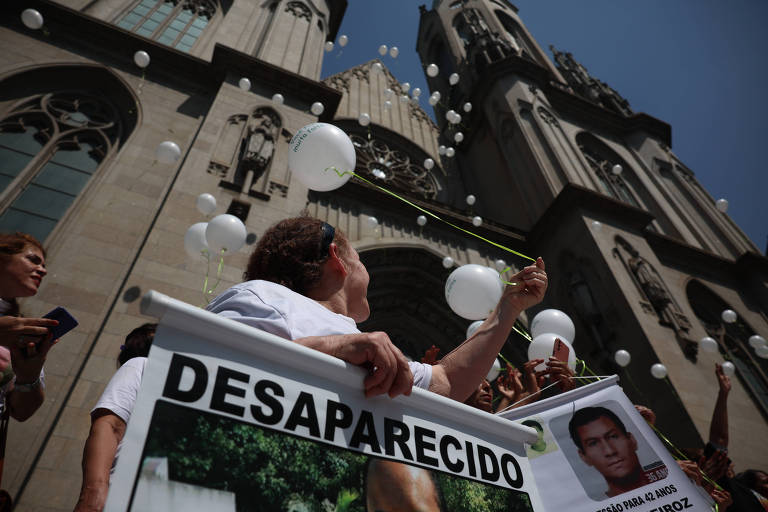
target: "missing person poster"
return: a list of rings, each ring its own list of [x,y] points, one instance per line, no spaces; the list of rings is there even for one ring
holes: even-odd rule
[[[161,319],[113,475],[106,510],[309,511],[445,510],[489,511],[543,510],[522,442],[536,440],[534,431],[418,388],[408,397],[364,397],[362,383],[364,371],[334,358],[157,294],[149,298],[145,311]]]
[[[504,418],[536,429],[539,439],[525,448],[546,510],[566,510],[576,512],[622,512],[629,509],[634,512],[701,511],[711,510],[711,500],[702,489],[691,483],[650,427],[640,415],[618,385],[615,376],[558,396],[502,414]]]

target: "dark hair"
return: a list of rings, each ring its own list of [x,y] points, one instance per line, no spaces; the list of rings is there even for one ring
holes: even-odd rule
[[[764,471],[752,469],[750,469],[738,474],[735,479],[740,483],[753,490],[757,490],[757,479],[759,474],[768,474]]]
[[[328,259],[328,247],[322,241],[329,231],[321,220],[306,216],[282,220],[268,229],[262,236],[251,255],[244,276],[245,280],[265,280],[280,284],[300,294],[306,294],[308,290],[320,280],[322,264]],[[340,230],[335,230],[333,240],[339,248],[342,255],[346,254],[348,247],[347,239]]]
[[[14,233],[0,233],[0,259],[4,259],[10,256],[23,252],[27,246],[31,246],[40,250],[45,259],[46,253],[41,243],[31,235],[19,231]],[[13,297],[4,299],[11,304],[11,308],[7,314],[9,316],[19,316],[20,312],[17,300]]]
[[[614,422],[614,423],[623,433],[625,436],[629,434],[624,424],[614,412],[604,407],[587,407],[576,411],[570,421],[568,426],[570,435],[573,441],[580,450],[583,450],[583,445],[580,437],[577,431],[578,427],[580,427],[597,420],[602,417],[606,417]]]
[[[136,357],[147,357],[154,338],[155,332],[158,324],[154,323],[146,323],[134,329],[126,336],[124,345],[122,345],[117,361],[120,367],[129,360]]]

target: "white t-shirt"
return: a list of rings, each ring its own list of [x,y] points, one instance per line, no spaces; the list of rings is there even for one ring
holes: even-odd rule
[[[134,357],[125,362],[117,371],[110,380],[97,403],[91,411],[92,415],[97,409],[107,409],[119,417],[127,424],[135,404],[143,373],[148,359],[144,357]],[[122,445],[122,438],[118,445],[110,472],[110,479],[116,465]]]
[[[289,340],[294,340],[306,337],[360,333],[353,319],[331,311],[315,301],[278,284],[267,281],[254,280],[238,284],[228,289],[213,300],[205,309],[220,315],[243,323]],[[414,377],[414,386],[428,390],[432,375],[432,366],[424,363],[408,362]]]

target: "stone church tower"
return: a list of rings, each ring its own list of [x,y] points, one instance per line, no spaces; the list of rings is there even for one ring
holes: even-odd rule
[[[81,322],[51,353],[46,365],[46,404],[23,425],[11,420],[2,481],[22,510],[72,510],[79,492],[82,448],[90,430],[90,411],[116,369],[115,359],[126,333],[151,319],[139,314],[139,298],[150,289],[202,306],[206,261],[185,255],[183,240],[188,226],[207,219],[194,208],[197,194],[211,192],[219,203],[215,214],[230,212],[245,221],[250,245],[271,225],[304,209],[344,230],[369,270],[372,317],[360,329],[386,331],[408,356],[417,360],[432,343],[445,353],[463,340],[469,322],[452,313],[443,299],[446,255],[456,262],[492,265],[500,257],[519,267],[523,263],[431,220],[424,227],[416,224],[418,212],[360,180],[328,193],[313,193],[292,177],[287,165],[288,142],[297,129],[316,120],[335,123],[349,134],[357,150],[357,173],[460,226],[526,254],[545,256],[552,278],[548,305],[566,310],[577,323],[576,351],[599,374],[618,372],[631,398],[656,408],[660,426],[681,446],[690,446],[706,435],[715,388],[712,365],[728,356],[737,366],[730,411],[733,459],[746,467],[766,460],[768,367],[744,343],[753,331],[768,337],[767,262],[670,151],[670,126],[646,115],[634,113],[617,92],[592,77],[567,53],[550,61],[506,1],[434,2],[432,10],[422,9],[418,49],[425,64],[435,62],[443,70],[429,85],[443,94],[435,124],[379,61],[367,62],[320,82],[323,42],[335,40],[347,0],[5,0],[0,11],[0,230],[24,230],[45,241],[49,272],[37,296],[21,302],[26,316],[39,316],[61,304]],[[226,257],[217,293],[241,280],[249,248]],[[176,164],[157,161],[154,150],[165,140],[177,142],[183,154]],[[504,348],[506,357],[519,365],[525,358],[525,340],[514,334]],[[721,354],[696,353],[696,341],[707,333],[719,339]],[[44,17],[43,29],[31,30],[20,22],[21,11],[36,8]],[[455,126],[444,123],[446,109],[461,111],[464,141],[454,144]],[[633,361],[626,371],[613,366],[611,354],[620,347],[632,351]],[[646,369],[659,360],[669,368],[670,382],[651,380]],[[737,324],[721,324],[719,313],[728,306],[740,315]],[[136,51],[147,51],[152,62],[142,70],[132,60]],[[462,76],[456,87],[446,81],[453,70]],[[325,105],[319,117],[309,111],[314,101]],[[456,146],[455,157],[444,154],[440,145]],[[474,207],[463,202],[467,193],[479,197]],[[475,214],[483,217],[482,227],[471,225]],[[238,87],[242,77],[250,80],[250,89]],[[359,124],[360,114],[368,114],[370,125]],[[474,105],[470,113],[459,109],[466,101]]]
[[[432,62],[440,67],[440,75],[428,79],[430,88],[442,94],[436,110],[441,143],[449,144],[458,128],[466,135],[456,149],[454,168],[461,186],[447,199],[457,205],[467,191],[478,196],[477,212],[524,237],[528,254],[544,256],[552,279],[544,306],[565,310],[576,323],[575,351],[600,375],[618,373],[629,397],[656,410],[659,426],[679,447],[698,446],[707,439],[717,385],[713,364],[728,359],[736,366],[729,411],[732,458],[740,469],[762,465],[768,456],[764,440],[768,432],[768,360],[759,358],[747,342],[750,335],[768,333],[768,261],[730,218],[716,209],[713,199],[671,150],[671,127],[662,121],[631,109],[629,102],[607,84],[593,77],[571,54],[552,49],[553,62],[531,35],[512,4],[496,0],[434,1],[431,9],[422,6],[417,49],[425,67]],[[708,335],[718,340],[719,353],[698,352],[698,340]],[[631,352],[632,362],[625,370],[614,363],[613,355],[620,348]],[[649,373],[651,364],[662,362],[670,372],[668,380],[655,380]],[[736,323],[724,323],[719,314],[729,308],[739,314]],[[445,121],[449,108],[462,114],[459,127]],[[461,80],[451,87],[448,77],[457,72]],[[466,101],[474,105],[469,113],[460,110]]]

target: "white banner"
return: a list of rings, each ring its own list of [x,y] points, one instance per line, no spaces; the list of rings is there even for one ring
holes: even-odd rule
[[[687,478],[668,451],[623,392],[615,376],[555,397],[504,413],[502,417],[536,429],[540,436],[535,443],[526,446],[527,453],[545,509],[551,511],[588,512],[668,512],[686,510],[694,511],[711,510],[712,501],[706,493]]]
[[[414,389],[411,397],[363,397],[363,371],[342,361],[152,292],[143,305],[145,312],[161,318],[134,411],[130,419],[110,489],[106,510],[176,510],[192,507],[210,510],[313,510],[320,506],[333,510],[367,510],[375,499],[391,500],[408,492],[421,492],[423,505],[433,499],[444,510],[543,510],[522,441],[535,439],[534,431],[420,389]]]

